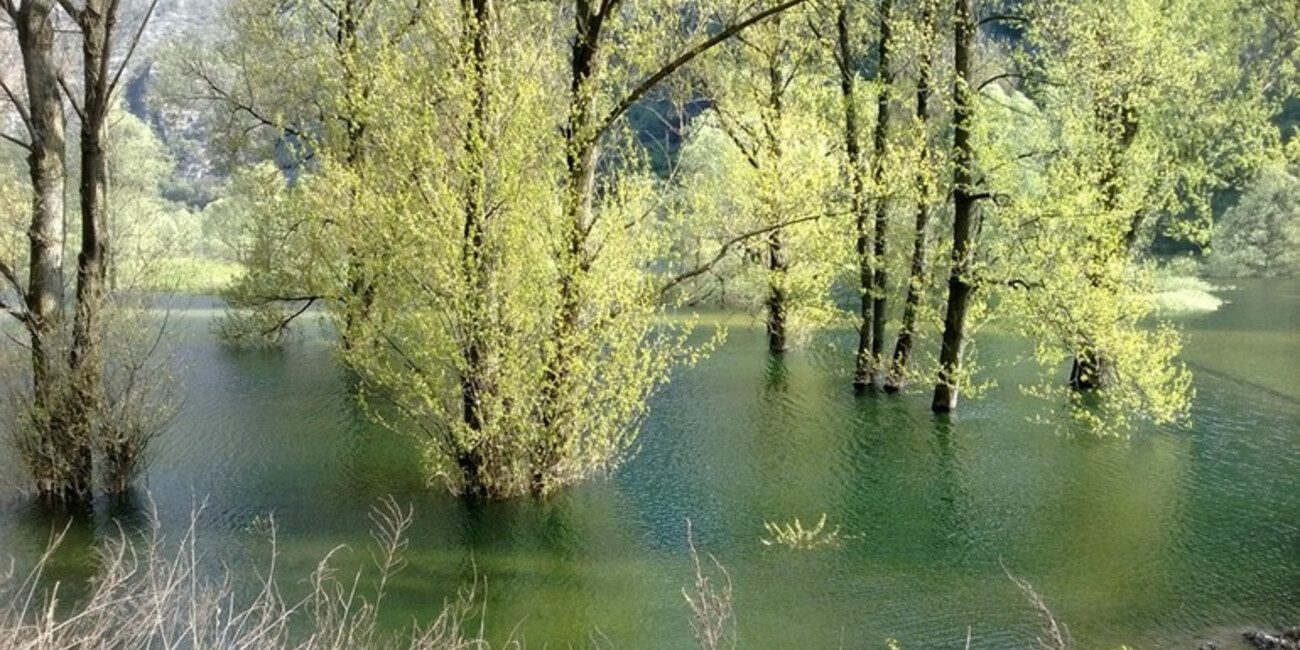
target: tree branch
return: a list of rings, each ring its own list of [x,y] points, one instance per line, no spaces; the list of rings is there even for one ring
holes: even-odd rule
[[[197,66],[188,66],[196,77],[204,83],[213,94],[208,100],[223,102],[229,106],[233,113],[243,112],[247,114],[262,126],[278,130],[284,134],[307,141],[311,140],[304,133],[287,125],[279,125],[264,116],[250,104],[245,104],[237,100],[227,91],[218,86],[214,80]]]
[[[275,335],[278,339],[282,332],[296,319],[303,314],[315,304],[320,297],[303,297],[296,300],[304,300],[303,305],[295,312],[281,319],[274,325],[261,333],[262,337],[268,337]]]
[[[58,4],[79,26],[82,22],[84,14],[84,9],[77,7],[72,0],[57,0]]]
[[[780,223],[759,228],[740,234],[725,242],[710,260],[690,270],[672,277],[668,282],[661,286],[659,291],[660,295],[665,294],[673,288],[686,281],[699,276],[709,271],[726,257],[732,248],[737,245],[754,238],[783,228],[801,223],[818,220],[828,215],[823,213],[786,221]]]
[[[57,75],[58,84],[78,117],[83,123],[87,120],[86,115],[81,105],[77,103],[75,97],[62,74]]]
[[[645,79],[629,93],[611,110],[600,124],[592,138],[597,139],[610,129],[617,120],[646,94],[666,78],[697,57],[753,25],[761,21],[801,4],[807,0],[787,0],[780,4],[760,12],[738,23],[733,24],[719,32],[712,37],[681,54],[656,72]]]
[[[19,280],[17,275],[12,267],[7,263],[0,261],[0,275],[14,290],[20,296],[26,295],[26,291]]]
[[[981,19],[977,22],[976,27],[982,27],[987,24],[996,22],[1028,24],[1032,22],[1027,16],[1010,14],[992,14]]]
[[[31,150],[31,145],[14,137],[4,133],[0,132],[0,140],[3,140],[30,152]]]
[[[17,96],[5,81],[0,78],[0,88],[18,113],[22,122],[30,134],[34,131],[29,112],[26,106]]]
[[[137,49],[142,39],[143,33],[150,22],[158,4],[159,0],[151,0],[147,10],[132,38],[127,52],[119,65],[107,90],[107,95],[111,97],[119,85],[123,73],[129,64]]]

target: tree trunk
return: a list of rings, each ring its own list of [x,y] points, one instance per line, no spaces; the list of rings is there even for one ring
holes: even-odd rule
[[[841,82],[842,99],[844,104],[844,132],[846,152],[848,160],[848,175],[851,191],[851,212],[855,219],[857,237],[855,250],[859,264],[860,319],[858,344],[855,359],[854,390],[864,390],[870,383],[870,358],[872,347],[872,309],[874,305],[869,292],[872,279],[869,255],[871,238],[869,203],[862,170],[864,165],[860,141],[861,128],[855,99],[857,71],[857,56],[853,49],[849,29],[848,2],[843,2],[840,6],[837,22],[837,43]]]
[[[110,39],[116,18],[116,3],[109,0],[88,0],[78,20],[83,44],[83,90],[81,140],[81,158],[82,172],[79,195],[81,208],[81,250],[78,257],[76,298],[72,346],[69,356],[71,399],[69,406],[69,428],[85,442],[86,465],[89,470],[89,451],[103,407],[103,312],[107,298],[106,286],[109,242],[106,214],[108,171],[105,142],[111,87],[109,71]]]
[[[344,162],[346,167],[357,175],[360,183],[364,183],[362,165],[364,161],[367,124],[360,116],[366,93],[362,86],[357,68],[360,63],[360,25],[365,9],[357,7],[357,0],[344,0],[337,10],[334,40],[335,53],[342,71],[343,83],[343,110],[339,117],[344,133]],[[341,342],[345,350],[351,350],[357,340],[356,327],[368,318],[375,298],[375,290],[362,253],[353,245],[348,248],[347,282],[348,290]],[[349,201],[355,206],[355,189],[350,192]]]
[[[880,86],[877,102],[877,119],[874,131],[873,174],[876,195],[875,202],[874,244],[871,260],[873,270],[870,291],[870,295],[873,301],[871,329],[871,361],[868,382],[874,385],[880,373],[885,335],[887,300],[886,290],[887,280],[887,267],[886,263],[888,222],[887,203],[882,192],[890,115],[890,94],[893,88],[894,76],[891,67],[891,24],[892,0],[881,0],[880,6],[877,80]]]
[[[489,0],[463,0],[466,49],[472,54],[466,67],[474,86],[474,103],[466,124],[465,148],[467,175],[465,186],[465,218],[462,247],[462,261],[467,302],[466,315],[465,367],[461,378],[464,425],[471,431],[480,434],[485,430],[483,399],[490,390],[490,379],[486,376],[485,361],[488,352],[485,336],[488,326],[486,319],[489,282],[484,238],[486,215],[486,158],[488,147],[486,130],[489,110],[488,59],[490,8]],[[488,486],[482,484],[483,457],[473,449],[479,444],[479,436],[470,436],[470,440],[456,440],[458,458],[469,494],[486,494]]]
[[[767,318],[766,325],[769,353],[782,354],[787,350],[787,292],[783,284],[788,268],[780,229],[769,232],[767,239],[768,255],[769,295],[767,303]]]
[[[952,191],[954,207],[953,243],[947,305],[940,357],[940,368],[931,408],[936,412],[950,412],[956,409],[958,401],[962,354],[965,342],[966,317],[974,287],[970,274],[973,254],[974,200],[972,188],[973,144],[971,140],[971,126],[974,98],[973,64],[975,33],[973,0],[956,0],[955,38],[954,125],[954,182]]]
[[[920,303],[925,287],[927,235],[931,209],[929,196],[932,190],[928,167],[931,162],[928,119],[932,64],[929,44],[933,34],[934,11],[930,0],[923,1],[922,26],[922,42],[926,45],[920,63],[916,94],[916,115],[921,132],[919,160],[921,167],[916,176],[916,185],[918,194],[909,280],[903,316],[892,358],[891,367],[885,382],[885,390],[890,393],[898,393],[906,384],[906,377],[912,351],[914,334],[916,330]]]
[[[571,45],[569,111],[565,132],[566,156],[566,186],[564,190],[565,240],[557,260],[560,305],[553,330],[552,342],[555,348],[543,374],[543,437],[532,453],[533,474],[532,491],[540,495],[550,491],[565,441],[570,435],[569,409],[565,402],[573,397],[572,363],[580,351],[576,349],[584,299],[581,293],[582,278],[590,269],[587,241],[593,218],[596,167],[599,153],[597,128],[594,123],[593,90],[589,85],[594,73],[600,42],[603,16],[597,7],[580,0],[576,4],[576,32]]]
[[[30,337],[33,385],[32,424],[36,447],[31,469],[42,499],[61,502],[82,500],[90,495],[90,441],[79,439],[66,425],[64,409],[68,403],[65,373],[62,366],[65,295],[63,271],[65,222],[63,197],[66,183],[65,116],[59,86],[55,48],[54,1],[30,0],[23,2],[14,19],[22,60],[28,99],[29,167],[33,196],[29,241],[29,270],[25,301],[27,311],[25,324]]]
[[[1103,135],[1118,135],[1108,148],[1106,166],[1100,182],[1102,193],[1103,211],[1108,214],[1119,209],[1123,180],[1123,158],[1138,134],[1140,124],[1136,112],[1128,105],[1126,96],[1111,104],[1099,103],[1095,109]],[[1077,342],[1078,347],[1071,367],[1069,385],[1073,390],[1083,392],[1105,390],[1117,381],[1117,372],[1113,358],[1103,349],[1095,349],[1085,342]],[[1126,263],[1132,258],[1145,214],[1140,210],[1128,218],[1128,223],[1122,235],[1118,252]],[[1094,268],[1089,270],[1088,277],[1093,289],[1111,292],[1118,291],[1120,280],[1109,275],[1110,259],[1093,260]],[[1102,250],[1111,250],[1104,242],[1097,246]]]
[[[771,187],[764,190],[768,194],[767,215],[769,225],[776,226],[783,218],[784,204],[781,173],[783,153],[782,139],[784,93],[789,82],[784,72],[782,59],[783,43],[779,41],[768,63],[769,88],[767,114],[762,122],[770,158]],[[767,306],[767,329],[769,354],[783,354],[788,348],[788,300],[786,282],[789,265],[781,229],[777,228],[767,235],[767,272],[769,284]],[[772,19],[779,35],[781,15]]]

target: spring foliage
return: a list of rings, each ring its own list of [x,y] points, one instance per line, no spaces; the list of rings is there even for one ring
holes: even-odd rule
[[[236,160],[272,160],[236,173],[227,205],[216,210],[246,271],[233,290],[225,332],[248,343],[277,342],[293,318],[320,303],[337,327],[340,358],[359,374],[362,398],[374,417],[423,441],[430,474],[457,491],[493,496],[541,493],[612,469],[630,453],[649,398],[679,364],[691,363],[704,349],[663,311],[682,302],[715,301],[766,313],[771,350],[865,318],[850,303],[874,299],[891,320],[911,292],[909,341],[931,345],[942,326],[945,287],[960,286],[963,331],[996,320],[1033,342],[1044,380],[1026,390],[1073,405],[1073,413],[1099,430],[1120,430],[1134,420],[1175,421],[1186,415],[1192,391],[1174,327],[1151,323],[1151,269],[1143,254],[1156,232],[1205,238],[1210,194],[1254,173],[1278,139],[1268,120],[1278,98],[1271,18],[1255,17],[1242,0],[1024,2],[1008,17],[976,2],[957,80],[953,7],[933,2],[898,2],[883,25],[871,6],[633,0],[564,3],[396,2],[293,3],[273,8],[249,0],[228,14],[227,36],[184,59],[176,75],[198,87]],[[654,154],[625,118],[634,107],[639,125],[664,106],[670,137],[681,138],[680,155]],[[980,380],[965,335],[956,336],[940,384],[969,392]],[[934,353],[919,348],[910,367],[890,368],[891,381],[935,374]],[[886,70],[866,54],[890,51]],[[1072,363],[1071,391],[1060,375]]]

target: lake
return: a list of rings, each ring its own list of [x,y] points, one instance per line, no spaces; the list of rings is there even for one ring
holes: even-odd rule
[[[187,398],[159,445],[140,494],[129,503],[101,503],[76,519],[50,570],[74,589],[93,575],[92,543],[154,516],[172,539],[184,532],[194,509],[209,569],[266,566],[269,546],[253,522],[272,514],[278,531],[279,572],[292,593],[322,556],[341,544],[343,566],[366,562],[371,507],[388,494],[416,509],[407,566],[386,598],[385,623],[397,627],[414,619],[428,621],[457,589],[478,579],[489,640],[521,639],[530,647],[686,648],[694,645],[681,590],[694,578],[687,552],[687,519],[698,547],[725,565],[734,583],[739,644],[748,648],[885,648],[889,637],[910,648],[970,648],[1030,648],[1039,632],[1035,614],[1006,571],[1030,581],[1083,648],[1195,648],[1201,639],[1232,640],[1242,628],[1300,623],[1300,282],[1251,281],[1221,295],[1231,302],[1215,313],[1181,317],[1198,394],[1189,427],[1142,426],[1126,439],[1104,439],[1029,420],[1052,409],[1014,388],[1025,369],[993,362],[1018,347],[989,335],[981,346],[988,375],[1000,385],[950,419],[930,415],[928,394],[856,397],[832,356],[808,350],[770,361],[759,323],[732,325],[727,342],[700,366],[683,371],[656,397],[636,454],[615,476],[538,500],[471,504],[424,485],[416,446],[367,422],[349,398],[349,382],[324,341],[306,335],[279,351],[231,351],[216,344],[207,328],[219,308],[212,300],[190,299],[178,313],[177,376]],[[26,563],[67,520],[22,498],[0,498],[0,554]],[[846,538],[838,548],[795,550],[764,546],[764,521],[813,523],[822,516]]]

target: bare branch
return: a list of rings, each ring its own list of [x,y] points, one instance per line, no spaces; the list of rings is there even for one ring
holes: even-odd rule
[[[278,338],[283,331],[296,319],[303,314],[315,304],[319,299],[319,297],[307,297],[301,298],[287,299],[290,300],[304,300],[303,304],[298,310],[287,316],[281,319],[275,324],[261,333],[262,337],[269,337],[274,335]]]
[[[84,9],[77,7],[72,0],[57,0],[58,3],[69,16],[79,25],[81,24],[84,14]]]
[[[19,279],[13,268],[7,263],[0,261],[0,275],[14,290],[19,296],[26,295],[26,291]]]
[[[736,236],[725,242],[710,260],[688,271],[679,274],[673,277],[659,289],[659,293],[663,295],[678,285],[686,281],[708,272],[726,257],[733,247],[756,237],[770,233],[796,224],[818,220],[829,215],[825,213],[789,220],[755,229]]]
[[[31,151],[31,147],[30,143],[25,142],[14,137],[4,133],[0,133],[0,140],[3,140],[30,152]]]
[[[1007,14],[994,14],[985,17],[978,21],[976,27],[982,27],[987,24],[994,23],[1015,23],[1028,24],[1032,22],[1027,16]]]
[[[0,88],[6,97],[15,108],[25,126],[31,134],[34,130],[31,120],[29,111],[25,103],[19,99],[17,95],[3,79],[0,79]]]
[[[63,75],[59,74],[57,78],[59,86],[68,100],[79,119],[84,123],[87,118],[82,106],[76,101],[76,95],[72,93]]]
[[[610,129],[615,122],[619,119],[646,94],[669,76],[696,58],[755,24],[801,4],[807,0],[787,0],[780,4],[760,12],[740,22],[732,24],[705,41],[687,50],[656,72],[645,79],[621,100],[607,115],[598,127],[593,137],[598,138]]]
[[[160,0],[152,0],[146,12],[132,38],[127,52],[115,73],[112,80],[107,89],[107,94],[111,97],[119,85],[121,77],[135,53],[141,41],[144,32],[151,20],[159,1]]]

